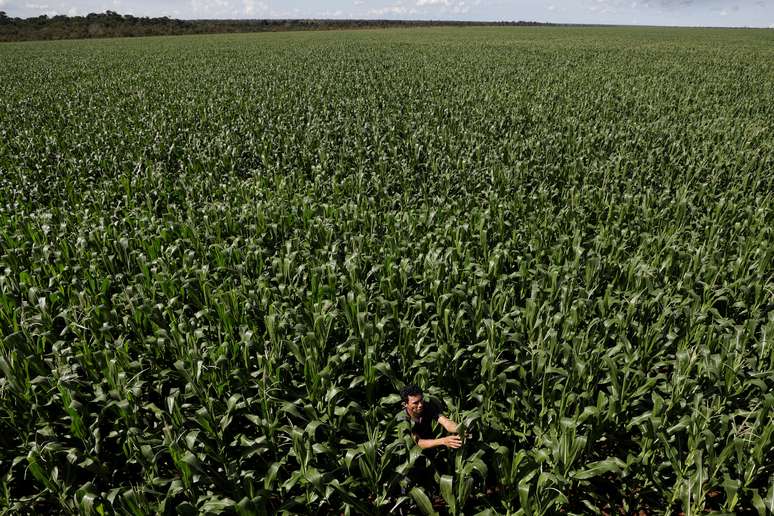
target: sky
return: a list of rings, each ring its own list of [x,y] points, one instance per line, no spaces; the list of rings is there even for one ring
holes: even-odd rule
[[[529,0],[232,0],[174,0],[170,1],[150,0],[79,0],[71,1],[49,0],[0,0],[0,10],[12,17],[26,17],[63,14],[72,16],[103,12],[107,10],[138,16],[166,16],[183,19],[221,18],[236,19],[276,18],[399,19],[500,21],[522,20],[543,22],[642,25],[765,27],[774,29],[774,0],[549,0],[545,1]]]

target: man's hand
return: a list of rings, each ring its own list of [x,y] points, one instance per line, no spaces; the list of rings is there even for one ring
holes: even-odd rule
[[[417,439],[416,441],[419,447],[423,449],[433,448],[439,446],[446,446],[450,448],[455,449],[462,447],[462,442],[461,438],[457,435],[450,435],[445,437],[434,439]]]
[[[455,449],[462,447],[462,442],[461,438],[457,435],[450,435],[443,438],[442,439],[444,445],[450,448]]]

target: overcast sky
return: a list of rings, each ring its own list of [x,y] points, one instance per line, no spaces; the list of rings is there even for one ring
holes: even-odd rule
[[[413,19],[496,20],[524,20],[545,22],[661,25],[774,27],[774,0],[548,0],[543,2],[535,0],[327,0],[178,0],[168,1],[146,0],[81,0],[71,1],[49,0],[0,0],[0,9],[13,17],[26,17],[58,14],[79,15],[109,10],[137,16],[166,16],[185,19],[206,18],[348,18]]]

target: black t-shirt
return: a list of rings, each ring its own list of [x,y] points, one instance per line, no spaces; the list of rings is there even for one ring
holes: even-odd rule
[[[412,420],[404,408],[403,415],[406,421],[408,421],[411,427],[411,433],[418,439],[432,439],[435,437],[433,431],[432,423],[438,419],[441,414],[441,410],[438,404],[428,401],[425,405],[422,415],[417,420]]]

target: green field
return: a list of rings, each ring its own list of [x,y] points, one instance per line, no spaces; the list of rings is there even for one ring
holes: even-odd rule
[[[0,512],[112,514],[280,513],[363,514],[436,510],[447,514],[613,514],[716,511],[771,515],[774,499],[774,31],[634,28],[452,28],[295,33],[2,44],[0,52]],[[460,451],[442,450],[435,490],[413,489],[404,476],[421,455],[398,420],[400,387],[413,381],[447,404],[447,415],[473,430]]]

